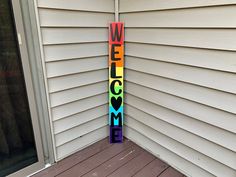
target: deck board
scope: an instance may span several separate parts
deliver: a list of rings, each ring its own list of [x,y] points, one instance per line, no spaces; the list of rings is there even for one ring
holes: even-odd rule
[[[130,176],[139,177],[184,177],[184,175],[174,169],[134,143],[129,140],[125,139],[123,144],[110,144],[107,137],[106,138],[62,160],[48,168],[32,176],[35,177],[121,177],[132,177]]]
[[[128,149],[123,151],[119,154],[109,160],[103,164],[84,175],[81,177],[90,177],[94,176],[98,177],[102,177],[106,176],[110,174],[122,166],[127,163],[134,158],[143,152],[143,149],[142,149],[136,145],[131,146],[133,147],[128,148]]]
[[[167,164],[158,159],[156,159],[150,163],[142,169],[137,173],[133,176],[136,177],[156,177],[158,176],[169,167]]]
[[[112,146],[107,139],[102,139],[104,140],[99,141],[96,143],[66,158],[61,161],[60,161],[53,165],[49,168],[40,172],[40,173],[35,174],[33,177],[52,177],[57,175],[61,173],[70,168],[76,164],[77,164],[100,152],[109,147]]]
[[[125,141],[125,142],[121,144],[113,145],[106,149],[87,159],[81,163],[78,164],[69,169],[62,173],[57,176],[59,177],[74,177],[81,176],[85,174],[90,171],[90,170],[95,168],[108,160],[116,155],[129,147],[133,144],[131,141]]]
[[[147,151],[143,151],[140,155],[133,159],[123,166],[114,172],[110,175],[107,177],[128,177],[132,176],[137,173],[137,172],[148,164],[156,158],[148,152]]]
[[[159,177],[184,177],[184,175],[174,169],[175,168],[170,167],[164,171]]]

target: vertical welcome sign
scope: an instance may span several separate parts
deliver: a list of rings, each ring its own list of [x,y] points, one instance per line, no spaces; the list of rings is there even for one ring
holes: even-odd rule
[[[120,22],[114,22],[109,25],[109,115],[110,137],[110,143],[121,143],[123,140],[122,130],[123,122],[123,73],[124,67],[123,69],[124,63],[124,24]]]

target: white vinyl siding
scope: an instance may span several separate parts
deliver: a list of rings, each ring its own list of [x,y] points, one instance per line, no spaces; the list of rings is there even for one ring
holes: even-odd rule
[[[190,0],[174,0],[170,2],[165,0],[120,0],[120,20],[125,23],[126,28],[125,39],[125,85],[126,90],[125,101],[126,105],[125,114],[125,136],[153,153],[188,176],[197,177],[210,177],[215,176],[236,177],[236,172],[236,90],[236,24],[233,19],[236,15],[236,0],[218,0],[214,1],[202,0],[198,1]]]
[[[45,67],[46,80],[51,118],[52,130],[54,141],[56,160],[57,161],[99,140],[108,136],[107,128],[108,120],[108,100],[107,96],[108,86],[108,32],[108,23],[114,21],[114,2],[109,0],[95,0],[91,1],[83,0],[72,0],[69,2],[62,0],[37,0],[37,10],[39,21],[39,25],[42,41],[43,63]]]

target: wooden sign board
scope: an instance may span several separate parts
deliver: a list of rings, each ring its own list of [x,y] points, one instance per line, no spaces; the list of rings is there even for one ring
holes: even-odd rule
[[[109,25],[109,115],[110,137],[110,143],[122,143],[123,141],[123,135],[122,131],[123,121],[123,102],[124,98],[123,93],[124,83],[123,79],[124,69],[124,24],[120,22],[114,22]]]

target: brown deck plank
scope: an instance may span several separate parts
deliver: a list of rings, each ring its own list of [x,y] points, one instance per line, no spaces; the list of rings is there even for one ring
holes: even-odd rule
[[[155,158],[154,156],[146,151],[140,154],[140,155],[133,159],[128,163],[123,166],[111,174],[107,176],[109,177],[130,177],[132,176],[145,166],[154,160]]]
[[[136,174],[135,173],[134,177],[157,177],[159,175],[170,166],[158,159],[156,159],[150,163],[142,169]]]
[[[47,169],[44,170],[32,176],[33,177],[52,177],[57,175],[65,171],[70,168],[76,164],[77,164],[100,152],[109,147],[112,146],[109,142],[109,139],[107,138],[102,140],[101,140],[94,144],[72,155],[53,165]]]
[[[127,163],[134,158],[141,154],[144,150],[136,145],[133,145],[133,146],[122,152],[109,160],[103,164],[86,174],[81,177],[94,177],[92,176],[100,177],[104,177],[110,174],[119,168],[123,165]]]
[[[108,137],[64,159],[45,170],[33,176],[34,177],[95,177],[132,177],[130,176],[139,177],[185,177],[185,176],[173,168],[169,166],[157,158],[129,140],[125,139],[123,144],[109,144]]]
[[[61,177],[77,177],[81,176],[95,168],[105,162],[119,153],[125,150],[131,146],[135,144],[130,141],[126,140],[121,144],[115,144],[91,157],[80,163],[76,165],[62,173],[56,176]]]
[[[158,176],[160,177],[184,177],[186,176],[182,174],[173,168],[171,167],[170,167],[164,171],[161,175]]]

